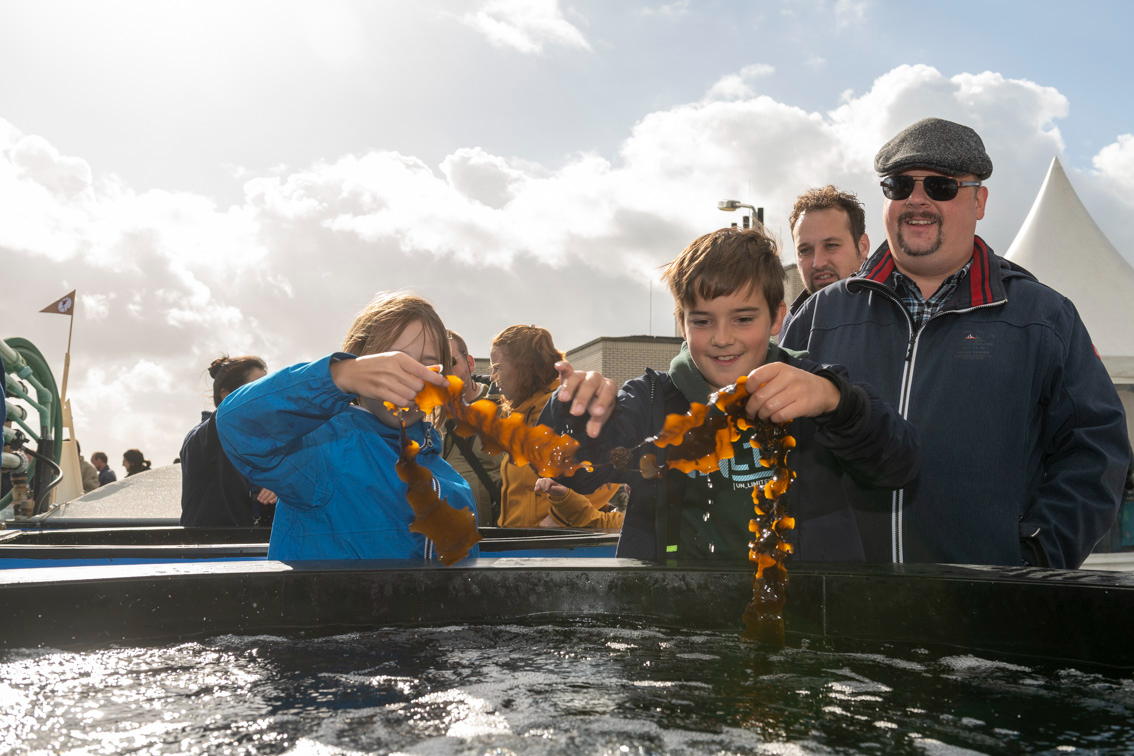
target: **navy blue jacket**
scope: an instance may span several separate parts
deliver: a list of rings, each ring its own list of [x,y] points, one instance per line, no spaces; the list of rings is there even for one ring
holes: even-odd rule
[[[794,559],[814,561],[863,561],[864,556],[848,494],[859,485],[889,489],[902,486],[916,475],[919,459],[917,432],[867,386],[849,383],[842,367],[822,365],[790,355],[772,344],[768,357],[829,378],[839,387],[842,397],[837,411],[814,418],[802,418],[791,423],[790,432],[798,442],[788,461],[799,476],[784,500],[797,524],[787,540],[795,546]],[[590,439],[583,431],[586,419],[572,417],[555,393],[546,405],[539,421],[561,432],[570,431],[581,443],[579,458],[600,463],[591,474],[583,471],[561,481],[584,494],[607,482],[629,483],[631,492],[616,556],[662,562],[669,545],[677,543],[684,489],[688,476],[674,469],[656,480],[645,480],[637,473],[639,456],[644,453],[655,454],[660,463],[667,451],[650,445],[636,453],[634,461],[625,472],[606,464],[612,447],[631,447],[660,431],[666,415],[687,412],[691,405],[667,374],[648,370],[644,376],[628,381],[619,392],[615,410],[597,439]]]
[[[271,507],[262,507],[256,498],[261,487],[252,485],[234,467],[222,449],[213,412],[202,412],[202,422],[187,433],[180,454],[182,473],[182,511],[180,523],[183,527],[249,527],[257,524],[267,526],[271,523]]]
[[[946,304],[918,333],[888,281],[895,265],[886,243],[875,252],[858,275],[822,289],[807,300],[781,338],[785,347],[808,350],[815,358],[844,364],[853,376],[872,385],[919,429],[924,462],[916,479],[895,493],[860,492],[855,506],[868,560],[1078,567],[1115,519],[1128,458],[1124,413],[1116,391],[1072,302],[996,254],[977,236],[971,269]]]

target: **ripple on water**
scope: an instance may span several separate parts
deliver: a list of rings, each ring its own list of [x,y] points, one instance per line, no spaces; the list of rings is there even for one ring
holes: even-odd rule
[[[200,643],[84,651],[16,650],[0,656],[0,752],[311,754],[395,753],[484,755],[574,753],[626,754],[741,753],[803,754],[844,753],[951,754],[1085,750],[1104,754],[1134,751],[1134,682],[1066,668],[1050,669],[964,655],[936,655],[924,649],[883,654],[837,653],[812,647],[770,652],[738,640],[736,634],[577,624],[515,625],[395,629],[322,638],[291,639],[275,636],[222,636]]]

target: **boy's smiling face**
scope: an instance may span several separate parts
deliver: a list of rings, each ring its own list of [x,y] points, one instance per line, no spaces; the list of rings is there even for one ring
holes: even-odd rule
[[[760,288],[753,287],[709,300],[699,298],[686,308],[682,320],[682,334],[688,343],[692,358],[705,379],[715,390],[728,386],[764,363],[770,338],[779,333],[786,307],[782,301],[775,311],[771,311]]]

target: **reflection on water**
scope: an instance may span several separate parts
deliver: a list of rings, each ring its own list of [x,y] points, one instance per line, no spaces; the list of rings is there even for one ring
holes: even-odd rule
[[[922,650],[897,655],[834,653],[804,648],[774,652],[738,641],[736,634],[600,627],[583,624],[547,626],[474,626],[389,630],[316,639],[229,636],[159,648],[124,648],[82,652],[16,651],[0,656],[0,753],[113,753],[352,754],[356,753],[489,754],[875,753],[879,754],[1048,753],[1126,753],[1134,751],[1134,681],[1068,669],[1017,665],[962,655],[944,656]]]

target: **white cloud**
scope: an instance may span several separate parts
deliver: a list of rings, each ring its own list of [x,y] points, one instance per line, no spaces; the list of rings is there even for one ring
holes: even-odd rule
[[[1101,149],[1093,158],[1092,162],[1099,178],[1113,187],[1110,194],[1115,197],[1123,199],[1129,205],[1134,206],[1134,134],[1118,135],[1117,141]]]
[[[581,31],[564,17],[557,0],[489,0],[477,10],[464,14],[461,19],[469,26],[482,34],[496,47],[512,49],[525,54],[539,54],[544,52],[545,46],[557,46],[590,51],[591,47]]]
[[[480,148],[462,148],[445,158],[441,165],[441,169],[451,185],[466,196],[492,208],[501,209],[521,190],[526,178],[523,172],[510,166],[505,159],[487,153]]]
[[[749,98],[755,95],[750,83],[756,78],[768,76],[774,73],[774,67],[766,64],[754,64],[743,67],[738,73],[725,75],[711,87],[705,96],[704,101],[723,100],[733,100]]]

